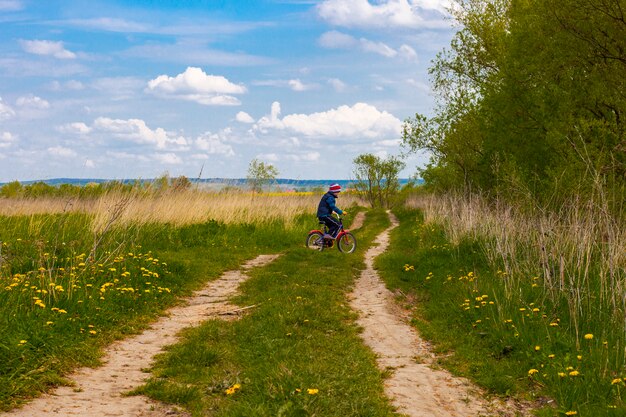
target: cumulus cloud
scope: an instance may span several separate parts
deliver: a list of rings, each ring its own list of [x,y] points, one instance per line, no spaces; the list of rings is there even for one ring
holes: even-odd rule
[[[15,115],[15,111],[9,106],[3,103],[1,96],[0,98],[0,121],[3,120],[7,120],[13,118]]]
[[[93,129],[82,122],[73,122],[75,123],[70,123],[57,127],[57,130],[62,133],[75,134],[83,135],[91,133]]]
[[[21,107],[33,108],[38,109],[48,109],[50,106],[49,102],[37,96],[29,95],[30,96],[25,96],[17,98],[16,104]]]
[[[298,92],[310,90],[316,87],[312,84],[305,84],[299,79],[293,79],[288,81],[288,84],[291,89]]]
[[[432,27],[448,27],[447,23],[443,21],[442,17],[447,14],[446,9],[452,6],[452,2],[448,0],[382,0],[373,4],[366,0],[325,0],[317,5],[317,11],[320,17],[330,23],[337,26],[361,28],[393,28],[404,27],[409,28]]]
[[[84,165],[87,168],[95,168],[95,162],[93,160],[87,159],[86,158]]]
[[[231,94],[244,94],[247,90],[245,86],[233,83],[223,76],[207,75],[202,69],[194,67],[188,67],[184,72],[174,77],[162,75],[148,82],[147,91],[164,98],[171,98],[192,101],[205,105],[237,105],[241,104],[239,100]]]
[[[323,112],[308,114],[293,114],[280,118],[281,109],[279,102],[274,102],[269,116],[262,117],[254,127],[259,131],[266,134],[269,130],[287,130],[310,137],[329,138],[368,138],[381,139],[400,136],[402,121],[386,111],[380,111],[374,106],[364,103],[357,103],[352,106],[343,106]]]
[[[346,90],[347,86],[344,82],[339,79],[333,78],[332,78],[328,80],[328,84],[332,86],[335,91],[339,92],[343,92]]]
[[[16,141],[16,137],[11,132],[5,131],[4,132],[0,132],[0,149],[3,148],[7,148],[11,146]]]
[[[144,121],[140,119],[130,119],[126,120],[120,119],[114,119],[103,117],[99,117],[94,122],[93,128],[98,131],[105,132],[113,135],[115,138],[141,144],[153,145],[158,149],[163,149],[171,147],[186,147],[189,143],[184,137],[169,133],[165,129],[161,128],[152,129],[148,127]]]
[[[215,154],[229,156],[233,156],[235,153],[232,147],[228,144],[224,143],[228,138],[231,133],[231,130],[227,128],[218,133],[212,133],[208,132],[198,137],[194,143],[196,148],[208,154]]]
[[[74,157],[78,154],[73,150],[72,149],[60,146],[55,146],[57,147],[49,147],[47,150],[49,154],[54,156],[66,158],[70,157]]]
[[[237,113],[235,117],[236,121],[249,124],[254,123],[254,120],[248,113],[241,111]]]
[[[76,58],[76,54],[64,48],[64,45],[62,41],[36,40],[20,40],[20,43],[24,51],[37,55],[48,56],[52,56],[58,59],[72,59]]]

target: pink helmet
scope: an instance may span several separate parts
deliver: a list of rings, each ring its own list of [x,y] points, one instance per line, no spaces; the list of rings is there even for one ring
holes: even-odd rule
[[[328,191],[332,193],[336,193],[341,192],[341,186],[338,184],[336,183],[331,185],[330,186],[328,190]]]

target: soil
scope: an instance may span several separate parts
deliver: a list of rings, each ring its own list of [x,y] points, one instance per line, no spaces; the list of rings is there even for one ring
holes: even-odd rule
[[[147,330],[141,334],[115,343],[109,347],[103,359],[104,365],[98,368],[82,368],[68,378],[75,384],[70,387],[59,387],[52,392],[36,399],[24,406],[5,415],[24,417],[117,416],[149,416],[153,417],[176,416],[188,416],[188,414],[174,407],[158,403],[143,396],[123,396],[127,392],[133,390],[143,384],[149,375],[143,371],[151,366],[155,355],[162,352],[164,347],[177,342],[177,334],[184,328],[197,325],[210,318],[233,318],[244,310],[227,302],[236,292],[239,285],[248,278],[244,270],[265,265],[277,258],[279,255],[262,255],[242,265],[242,270],[226,272],[218,279],[209,283],[202,289],[193,294],[183,305],[171,309]]]
[[[373,266],[374,258],[384,252],[388,246],[390,231],[398,225],[397,219],[389,212],[392,225],[376,238],[375,244],[365,254],[366,268],[361,274],[350,297],[350,302],[353,309],[359,313],[358,323],[362,328],[361,337],[377,356],[377,362],[380,369],[387,372],[389,376],[385,381],[385,392],[399,413],[413,417],[505,416],[524,414],[521,409],[496,401],[488,401],[479,389],[463,378],[456,377],[444,370],[435,369],[436,358],[427,342],[420,338],[415,329],[408,323],[409,315],[398,306],[392,293],[386,287]]]

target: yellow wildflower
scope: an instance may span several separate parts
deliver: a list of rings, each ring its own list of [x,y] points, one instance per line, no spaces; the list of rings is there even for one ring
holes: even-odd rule
[[[585,340],[592,340],[594,336],[592,335],[594,334],[587,333],[589,334],[585,334],[584,337]]]
[[[568,411],[564,414],[567,416],[571,416],[579,414],[576,412],[578,411]]]
[[[579,371],[575,370],[574,371],[570,371],[569,374],[571,376],[578,376],[580,375]]]
[[[528,375],[531,376],[539,372],[537,369],[531,369],[528,371]]]
[[[614,378],[611,382],[612,385],[620,384],[624,383],[623,382],[621,378],[616,378],[615,380]]]
[[[310,388],[306,390],[309,395],[313,395],[318,394],[319,390],[318,389]]]
[[[241,385],[238,383],[237,383],[225,390],[225,393],[228,395],[232,395],[236,392],[241,389]]]

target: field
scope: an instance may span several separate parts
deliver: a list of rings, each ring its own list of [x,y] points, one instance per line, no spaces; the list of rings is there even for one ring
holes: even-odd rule
[[[139,332],[181,298],[259,254],[281,253],[281,257],[266,267],[254,269],[234,302],[251,308],[237,321],[208,320],[202,326],[184,331],[182,340],[160,356],[147,383],[133,392],[183,407],[194,416],[299,415],[395,415],[382,389],[386,373],[377,369],[374,355],[361,343],[354,313],[345,301],[357,273],[363,269],[363,250],[347,256],[334,249],[317,254],[302,247],[307,230],[316,227],[314,212],[320,195],[288,194],[205,193],[193,191],[139,196],[113,192],[95,199],[4,199],[0,204],[0,329],[4,336],[0,344],[0,409],[8,410],[52,387],[69,383],[65,378],[75,367],[98,365],[103,350],[110,342]],[[478,199],[420,197],[394,210],[400,219],[388,252],[377,259],[377,268],[412,318],[413,325],[433,344],[438,364],[475,381],[491,395],[514,399],[537,415],[625,416],[626,410],[622,397],[626,374],[624,325],[625,237],[624,224],[594,212],[566,210],[559,216],[544,217],[490,204]],[[356,232],[361,250],[390,222],[382,211],[368,210],[366,224]],[[338,201],[352,213],[367,210],[349,193]]]

